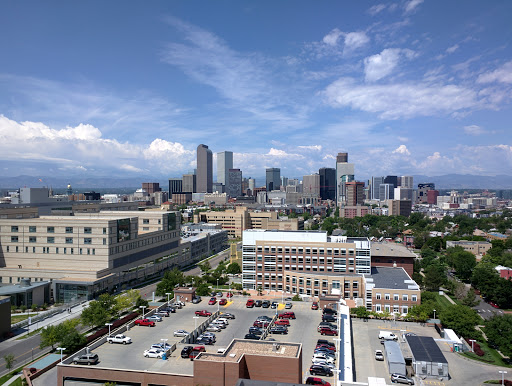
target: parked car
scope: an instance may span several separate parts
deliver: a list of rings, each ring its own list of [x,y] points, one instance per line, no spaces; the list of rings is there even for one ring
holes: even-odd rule
[[[98,363],[99,359],[98,355],[95,353],[87,353],[89,354],[84,354],[73,358],[73,362],[75,365],[80,364],[85,364],[89,365]]]
[[[332,363],[328,363],[324,361],[319,361],[319,360],[317,361],[313,361],[314,366],[315,365],[319,365],[330,368],[332,370],[336,368],[336,365]]]
[[[221,292],[217,292],[216,295],[218,297],[222,297],[223,295],[223,293]]]
[[[285,307],[285,309],[291,309],[293,305],[291,302],[286,302]]]
[[[321,328],[320,333],[322,335],[337,336],[338,334],[337,330],[336,330],[329,328]]]
[[[259,335],[263,335],[263,332],[266,331],[262,328],[254,327],[249,327],[249,334]]]
[[[122,334],[118,334],[116,335],[107,337],[107,342],[111,344],[116,343],[124,344],[128,344],[132,342],[130,337],[128,337]]]
[[[268,327],[270,323],[267,321],[258,321],[258,320],[253,323],[253,327],[264,328]]]
[[[328,363],[333,363],[335,362],[335,358],[332,357],[323,353],[316,353],[318,354],[314,354],[312,358],[313,361],[318,360],[324,361]]]
[[[269,329],[269,332],[273,334],[286,334],[288,333],[288,329],[286,327],[282,326],[274,326]]]
[[[222,330],[219,326],[214,324],[210,324],[206,329],[206,331],[214,332],[218,332]]]
[[[211,292],[210,296],[213,297],[215,297],[217,292],[216,291],[212,291],[214,292]]]
[[[398,340],[398,339],[397,335],[389,331],[382,331],[382,329],[379,333],[379,339],[390,340]]]
[[[225,325],[229,325],[229,321],[225,318],[221,316],[222,317],[218,317],[215,322],[221,322],[225,324]]]
[[[321,329],[322,328],[326,328],[337,329],[337,326],[329,322],[322,322],[318,325],[317,330],[319,333]]]
[[[200,296],[197,296],[193,298],[192,302],[193,304],[197,304],[201,302],[201,300],[202,300]]]
[[[399,383],[403,384],[414,385],[414,381],[413,379],[406,376],[406,375],[395,373],[394,373],[390,376],[392,384],[393,383]]]
[[[137,319],[134,323],[135,325],[146,326],[153,327],[155,326],[155,322],[151,320],[147,319]]]
[[[278,318],[283,319],[283,318],[288,319],[296,319],[294,312],[285,312],[278,315]]]
[[[197,339],[201,339],[205,338],[213,342],[214,343],[216,342],[216,338],[214,334],[210,335],[207,333],[203,333],[197,337]]]
[[[235,319],[235,315],[234,315],[230,313],[222,313],[221,316],[227,319]]]
[[[156,348],[151,348],[153,349],[146,350],[144,351],[143,356],[147,358],[162,358],[166,351]]]
[[[227,304],[227,300],[225,298],[222,298],[221,300],[220,298],[219,305],[222,306]]]
[[[310,374],[313,375],[328,376],[332,376],[333,374],[332,370],[329,367],[320,365],[312,365],[309,369]]]
[[[500,307],[495,303],[491,301],[489,301],[488,304],[495,308],[499,309]]]
[[[306,380],[305,384],[310,385],[319,385],[326,386],[330,386],[332,385],[328,382],[320,378],[314,377],[308,377]]]
[[[226,292],[226,297],[229,298],[233,297],[233,293],[232,292],[228,292],[227,294]]]
[[[217,301],[218,300],[214,297],[211,297],[208,303],[210,305],[215,305]]]
[[[194,348],[189,355],[190,360],[194,361],[193,360],[203,351],[194,350],[196,349]]]
[[[286,327],[290,326],[290,324],[289,319],[278,319],[274,324],[274,325],[279,326],[286,326]]]
[[[323,348],[319,348],[314,350],[314,354],[323,354],[332,358],[335,359],[335,353],[327,349]]]
[[[212,339],[216,340],[216,335],[212,332],[205,332],[201,335],[206,336],[208,336],[214,338]]]
[[[323,310],[323,314],[326,314],[337,315],[337,311],[330,308],[324,308]]]
[[[212,345],[214,344],[213,340],[207,337],[204,337],[196,339],[196,344],[207,345]]]
[[[263,300],[262,303],[262,308],[269,308],[270,306],[270,301],[268,300]]]
[[[223,323],[221,322],[217,322],[215,321],[210,324],[211,325],[216,326],[220,328],[221,329],[225,329],[226,327],[227,326]]]
[[[183,330],[179,329],[181,330],[178,330],[174,331],[173,335],[175,336],[173,337],[185,337],[189,335],[189,333],[187,331]]]
[[[186,346],[182,349],[181,353],[181,357],[184,358],[189,358],[189,356],[194,347],[191,346]]]
[[[156,322],[160,322],[164,319],[161,316],[157,315],[153,315],[149,317],[146,319]]]
[[[378,361],[383,361],[384,359],[383,353],[382,350],[375,350],[375,359]]]
[[[176,308],[171,306],[169,306],[161,309],[164,311],[167,311],[171,313],[175,313],[176,312]]]
[[[160,349],[165,351],[170,349],[172,346],[170,344],[166,343],[156,343],[151,345],[150,349],[157,348],[155,349]]]
[[[334,315],[328,314],[323,314],[322,319],[323,322],[334,322],[336,321],[336,317]]]
[[[325,344],[317,344],[315,348],[317,349],[320,348],[325,348],[333,352],[336,352],[336,348],[333,346],[332,346]]]
[[[164,309],[158,311],[157,310],[156,315],[163,317],[168,317],[170,316],[170,312],[166,310],[162,310]]]
[[[246,303],[246,307],[249,308],[253,308],[255,304],[254,300],[250,299],[248,299]]]
[[[195,311],[195,315],[198,316],[208,317],[212,315],[212,313],[206,310],[197,310],[199,311]]]
[[[268,316],[265,315],[257,317],[256,321],[257,320],[264,321],[272,321],[272,318]]]
[[[254,305],[256,306],[254,307],[261,307],[262,305],[262,301],[260,300],[256,300]]]
[[[270,308],[272,309],[276,309],[278,306],[278,302],[274,301],[271,303],[271,304]]]
[[[317,342],[317,346],[318,344],[322,344],[331,345],[329,346],[335,347],[335,343],[331,341],[324,339],[318,339]]]
[[[313,302],[311,306],[311,309],[314,310],[318,310],[319,308],[318,302]]]
[[[260,338],[260,336],[255,334],[249,333],[245,335],[244,339],[259,340]]]

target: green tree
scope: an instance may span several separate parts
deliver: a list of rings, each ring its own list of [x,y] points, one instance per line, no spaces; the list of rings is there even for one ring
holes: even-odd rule
[[[208,285],[209,284],[203,283],[196,287],[196,294],[200,296],[208,296],[210,292],[210,289]]]
[[[167,293],[172,292],[176,286],[180,286],[184,285],[186,281],[183,273],[178,268],[174,268],[174,269],[170,271],[166,271],[160,283],[158,283],[156,290],[156,294],[159,296],[163,296]]]
[[[65,335],[64,335],[60,341],[61,345],[65,347],[67,352],[73,352],[75,351],[86,344],[87,340],[85,336],[84,335],[79,333],[76,329],[74,329]]]
[[[49,346],[53,349],[55,344],[59,342],[58,332],[56,326],[52,325],[48,325],[47,327],[42,329],[41,332],[40,337],[40,348],[42,349]]]
[[[480,300],[476,297],[475,290],[472,288],[470,288],[462,299],[461,301],[462,305],[468,306],[469,307],[473,307],[479,304]]]
[[[495,315],[490,319],[486,321],[486,325],[484,331],[488,339],[489,343],[498,347],[498,348],[503,354],[508,356],[512,355],[512,315],[508,314],[500,315],[501,316]]]
[[[135,306],[137,310],[141,310],[140,307],[147,307],[149,306],[149,302],[145,299],[141,297],[139,297],[136,302],[136,304]],[[173,296],[172,294],[171,298]]]
[[[229,264],[226,270],[227,273],[230,274],[237,274],[241,273],[241,269],[239,264],[236,262],[232,262],[234,263]]]
[[[211,270],[211,266],[209,262],[210,261],[205,261],[205,262],[198,264],[198,266],[203,273],[206,273],[210,271]]]
[[[81,315],[81,319],[84,325],[92,327],[102,326],[109,322],[111,318],[111,314],[108,309],[104,308],[100,302],[96,301],[91,301],[88,306],[83,310]]]
[[[3,357],[5,361],[5,365],[9,372],[11,370],[15,361],[15,357],[14,354],[7,354],[3,356]]]
[[[427,291],[438,291],[440,287],[444,285],[447,279],[446,274],[446,267],[439,263],[429,265],[424,271],[425,275],[425,287]]]
[[[476,311],[466,306],[458,305],[450,305],[443,310],[440,314],[439,317],[443,326],[454,330],[458,334],[466,338],[481,338],[475,327],[481,319]]]
[[[292,301],[302,301],[302,298],[297,294],[292,297]]]
[[[360,306],[360,307],[353,308],[351,311],[351,313],[356,315],[359,318],[367,318],[370,314],[370,312],[364,306]]]

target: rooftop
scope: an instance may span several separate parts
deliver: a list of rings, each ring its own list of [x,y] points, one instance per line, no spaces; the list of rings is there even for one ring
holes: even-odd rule
[[[371,242],[371,255],[374,256],[400,257],[406,257],[415,258],[415,255],[405,247],[401,245],[393,243],[381,243]]]
[[[371,267],[371,274],[364,274],[365,279],[373,279],[373,283],[375,284],[375,288],[392,289],[419,289],[418,285],[413,281],[402,267]],[[412,285],[415,288],[411,288]]]
[[[437,344],[432,337],[420,336],[406,336],[406,339],[413,355],[414,359],[417,361],[426,362],[443,363],[447,363],[447,361]]]

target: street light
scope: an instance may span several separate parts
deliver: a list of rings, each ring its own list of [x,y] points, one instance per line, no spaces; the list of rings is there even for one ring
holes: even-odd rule
[[[167,305],[169,306],[169,302],[170,302],[169,297],[172,293],[166,293],[168,299],[167,303],[168,303]]]
[[[63,360],[63,352],[66,348],[59,347],[55,348],[61,352],[61,364]]]
[[[110,323],[107,323],[106,326],[108,326],[109,330],[108,336],[110,336],[111,332],[111,326],[114,324]]]
[[[468,340],[471,342],[472,348],[472,352],[474,352],[474,342],[477,340],[472,339]]]
[[[436,311],[435,309],[433,310],[434,314],[434,319],[436,319],[435,315]]]
[[[143,315],[142,317],[144,320],[145,314],[145,308],[148,306],[139,306],[140,309],[141,307],[143,311]]]
[[[497,371],[501,374],[502,378],[502,380],[501,384],[504,385],[504,374],[507,374],[507,371],[501,370]]]
[[[219,289],[219,279],[217,279],[217,293]]]
[[[166,342],[169,340],[165,338],[161,338],[162,343],[163,342],[162,346],[163,344],[163,348],[165,351],[166,347]]]
[[[193,318],[195,321],[195,329],[194,330],[198,329],[197,328],[197,319],[199,319],[199,317],[198,316],[194,316]]]

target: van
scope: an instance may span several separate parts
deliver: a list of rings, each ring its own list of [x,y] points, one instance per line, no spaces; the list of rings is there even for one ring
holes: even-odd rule
[[[398,338],[394,333],[387,331],[380,331],[379,334],[379,339],[392,340],[398,340]]]

